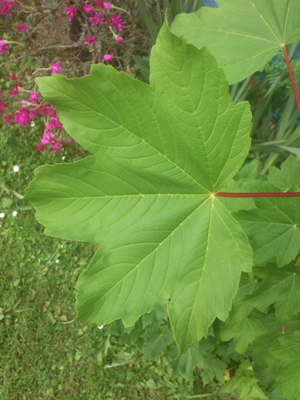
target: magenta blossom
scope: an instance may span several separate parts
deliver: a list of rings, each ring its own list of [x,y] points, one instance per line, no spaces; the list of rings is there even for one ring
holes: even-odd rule
[[[38,104],[38,92],[34,92],[30,94],[29,97],[28,101],[35,103],[33,104]]]
[[[59,152],[59,148],[62,147],[62,140],[55,140],[51,147],[53,150],[51,151],[55,154],[57,154]]]
[[[2,0],[0,15],[1,13],[8,14],[9,14],[10,18],[11,16],[10,6],[8,1],[4,1]]]
[[[49,122],[49,123],[52,128],[56,128],[59,129],[63,127],[63,126],[57,118],[53,117],[52,117]]]
[[[123,42],[123,38],[117,35],[115,38],[118,43],[122,43]]]
[[[73,7],[65,7],[65,8],[67,11],[67,15],[70,15],[69,22],[70,22],[74,19],[77,8],[75,7],[71,8]]]
[[[7,105],[4,101],[3,97],[3,93],[0,91],[1,102],[0,103],[0,113],[4,113],[5,112],[4,109],[5,107],[6,109]]]
[[[57,61],[56,63],[52,65],[49,69],[52,73],[52,74],[56,74],[60,72],[62,72],[62,67],[61,69],[60,61]]]
[[[48,144],[49,144],[54,140],[53,137],[54,139],[54,134],[52,132],[48,132],[50,133],[47,133],[41,136],[41,142],[43,145]]]
[[[46,115],[47,113],[47,109],[48,107],[44,105],[41,105],[39,108],[42,115]]]
[[[28,27],[27,26],[23,24],[19,24],[17,27],[18,30],[26,30],[24,31],[28,32]]]
[[[9,47],[4,40],[0,40],[0,55],[4,55],[9,49]]]
[[[104,8],[104,5],[102,1],[99,0],[94,3],[102,9]]]
[[[15,75],[13,73],[11,76],[10,74],[10,79],[14,81],[17,79]]]
[[[33,107],[28,107],[28,110],[30,110],[29,115],[30,119],[31,119],[38,114],[38,109]]]
[[[69,139],[69,140],[64,141],[69,144],[73,143],[73,140]]]
[[[43,150],[45,146],[42,144],[40,145],[36,145],[36,149],[39,151],[42,151]]]
[[[122,19],[120,19],[120,14],[119,14],[115,16],[112,15],[110,16],[111,22],[110,26],[113,26],[116,33],[119,29],[120,32],[124,31],[122,29],[122,25],[127,23]]]
[[[83,8],[83,9],[86,13],[90,13],[90,15],[93,11],[93,7],[88,5],[84,5]]]
[[[87,41],[84,42],[84,44],[90,45],[88,44],[95,45],[95,41],[96,35],[92,37],[87,36],[83,39]]]
[[[15,122],[22,126],[26,125],[30,125],[30,118],[29,113],[27,109],[23,107],[19,107],[19,112],[15,114],[14,113],[14,118]]]
[[[12,114],[8,113],[6,114],[6,118],[4,118],[3,122],[7,124],[8,124],[9,127],[12,121],[11,120],[11,115]]]
[[[17,84],[19,83],[15,84],[14,85],[15,89],[10,89],[9,94],[13,96],[15,99],[18,95],[18,93],[21,89],[21,87]]]
[[[102,14],[100,10],[97,14],[97,12],[95,13],[95,17],[90,17],[89,19],[89,23],[90,21],[93,25],[97,26],[101,27],[100,26],[102,22],[103,20],[104,22],[104,18],[100,18],[102,17]]]
[[[111,9],[112,8],[112,4],[107,2],[104,2],[103,4],[106,10],[107,9]]]
[[[104,62],[105,61],[112,61],[113,59],[113,55],[109,54],[105,55],[103,57]]]
[[[51,117],[55,117],[56,115],[56,111],[52,105],[51,107],[47,109],[48,116],[49,114],[50,116]],[[48,102],[47,104],[49,104]]]

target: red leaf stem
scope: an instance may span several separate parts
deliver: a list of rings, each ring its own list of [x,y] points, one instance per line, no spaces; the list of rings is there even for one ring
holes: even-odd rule
[[[234,193],[220,192],[215,194],[215,196],[222,197],[244,198],[249,197],[300,197],[300,192],[294,192],[280,193],[276,192],[270,193]]]
[[[296,87],[293,76],[288,57],[287,51],[285,46],[284,45],[282,46],[285,58],[285,59],[287,66],[290,78],[292,84],[293,90],[297,105],[299,113],[300,116],[300,103]]]
[[[282,332],[284,335],[285,331],[285,326],[286,325],[282,324]]]

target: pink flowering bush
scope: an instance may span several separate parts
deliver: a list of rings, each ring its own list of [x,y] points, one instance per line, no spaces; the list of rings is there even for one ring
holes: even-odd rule
[[[33,138],[33,146],[40,152],[50,150],[56,155],[62,147],[72,143],[65,133],[53,107],[43,101],[42,97],[36,90],[34,79],[41,76],[63,73],[70,77],[80,76],[88,74],[92,63],[114,63],[114,67],[131,74],[134,63],[131,57],[134,40],[139,39],[137,27],[128,31],[127,26],[128,17],[132,21],[130,14],[138,14],[137,6],[131,1],[106,2],[90,0],[86,2],[82,0],[67,0],[57,1],[55,7],[47,1],[32,0],[31,2],[22,1],[0,0],[0,16],[4,22],[4,28],[0,38],[0,77],[5,79],[5,85],[0,83],[0,123],[12,129],[17,123],[23,130],[34,126],[42,128],[39,137]],[[126,44],[126,37],[130,38],[128,49],[124,50]]]

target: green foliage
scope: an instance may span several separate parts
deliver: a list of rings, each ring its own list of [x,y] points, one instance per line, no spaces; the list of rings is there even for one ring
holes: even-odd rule
[[[202,7],[195,13],[178,15],[172,26],[172,31],[177,35],[183,37],[198,48],[206,46],[215,57],[219,65],[224,68],[225,73],[230,84],[241,81],[263,67],[281,49],[282,45],[291,43],[300,40],[300,32],[299,19],[300,5],[298,0],[269,0],[265,2],[258,0],[242,0],[238,1],[217,0],[219,8]]]
[[[116,321],[112,326],[128,344],[135,344],[144,351],[146,359],[163,356],[174,358],[173,366],[175,373],[184,373],[187,380],[191,380],[193,364],[200,366],[203,383],[223,380],[225,367],[235,370],[235,376],[223,387],[223,393],[233,392],[242,399],[296,398],[300,395],[298,363],[300,322],[297,265],[300,245],[299,196],[300,169],[292,156],[278,168],[271,168],[269,176],[259,175],[261,161],[253,160],[242,167],[250,147],[251,116],[248,105],[242,101],[235,105],[229,95],[225,74],[205,47],[198,49],[170,32],[165,24],[151,53],[150,85],[134,80],[129,76],[102,65],[94,66],[90,76],[68,80],[58,75],[37,80],[43,95],[56,109],[66,131],[93,155],[73,163],[39,167],[25,195],[36,210],[36,217],[45,227],[48,235],[100,244],[88,268],[80,277],[77,284],[77,320],[107,324]],[[243,0],[238,20],[233,1],[220,2],[220,15],[231,11],[231,32],[241,25],[248,29],[239,42],[250,52],[252,63],[242,49],[227,76],[238,80],[236,65],[257,69],[281,44],[280,37],[286,34],[286,42],[298,39],[300,23],[295,0],[263,2]],[[235,193],[267,193],[296,191],[289,197],[222,198],[225,189],[231,197]],[[126,354],[112,367],[130,362],[130,355]],[[258,30],[249,42],[250,23]],[[224,55],[222,38],[213,40]],[[199,13],[209,19],[216,10]],[[276,41],[273,36],[277,17]],[[218,24],[228,24],[229,17]],[[236,33],[226,37],[236,39]],[[248,23],[240,15],[249,17]],[[263,56],[255,55],[258,49]]]

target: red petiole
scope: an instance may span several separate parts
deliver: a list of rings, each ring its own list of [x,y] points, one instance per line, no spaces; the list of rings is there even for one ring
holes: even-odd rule
[[[289,61],[287,51],[285,46],[284,45],[282,46],[285,58],[285,59],[287,66],[290,78],[292,85],[293,90],[297,105],[299,113],[300,116],[300,103],[296,87]]]
[[[300,197],[300,192],[294,192],[280,193],[276,192],[270,193],[234,193],[220,192],[215,194],[215,196],[222,197],[244,198],[259,197]]]

